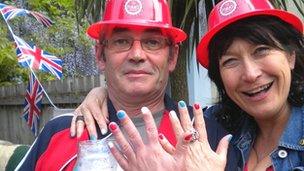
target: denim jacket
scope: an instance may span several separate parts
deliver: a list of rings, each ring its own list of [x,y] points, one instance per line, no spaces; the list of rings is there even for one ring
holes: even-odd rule
[[[271,154],[272,165],[275,171],[304,171],[304,106],[302,107],[292,107],[292,113],[287,124],[279,141],[278,146]],[[238,169],[236,170],[242,171],[244,170],[244,166],[249,156],[250,150],[255,140],[257,127],[251,118],[247,118],[244,123],[243,129],[241,129],[240,133],[234,136],[232,140],[230,145],[233,145],[233,148],[237,151],[238,165]],[[233,157],[228,154],[228,158]]]

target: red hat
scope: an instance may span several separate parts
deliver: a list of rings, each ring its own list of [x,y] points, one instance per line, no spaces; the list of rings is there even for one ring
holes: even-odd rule
[[[296,29],[301,32],[303,32],[303,23],[300,18],[293,14],[286,11],[275,9],[272,5],[268,0],[223,0],[216,5],[211,12],[208,19],[208,31],[201,40],[197,48],[197,58],[201,65],[207,69],[209,65],[209,55],[208,48],[210,40],[220,31],[227,26],[239,20],[253,16],[266,15],[273,16],[277,17],[290,24]]]
[[[166,0],[107,0],[103,18],[102,21],[93,24],[88,28],[87,33],[91,38],[98,40],[101,32],[105,29],[106,26],[121,26],[131,28],[145,27],[150,28],[159,28],[166,34],[176,43],[184,41],[187,37],[186,33],[180,29],[172,26],[172,21],[170,11]]]

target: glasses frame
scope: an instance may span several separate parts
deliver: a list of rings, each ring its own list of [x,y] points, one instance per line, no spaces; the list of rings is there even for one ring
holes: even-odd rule
[[[123,37],[126,38],[129,40],[131,40],[130,46],[128,48],[122,49],[116,48],[118,49],[111,48],[109,45],[109,41],[111,41],[111,39],[107,39],[102,41],[101,42],[102,45],[110,50],[115,52],[117,53],[129,51],[133,46],[135,41],[139,41],[142,49],[147,52],[155,52],[159,50],[164,48],[164,47],[173,45],[173,42],[168,38],[163,36],[159,36],[157,37],[162,38],[163,42],[161,46],[160,47],[156,49],[152,49],[152,50],[146,47],[143,42],[147,40],[149,40],[149,38],[156,38],[157,36],[153,37],[150,37],[138,39],[135,39],[131,37]],[[118,40],[117,38],[116,40]]]

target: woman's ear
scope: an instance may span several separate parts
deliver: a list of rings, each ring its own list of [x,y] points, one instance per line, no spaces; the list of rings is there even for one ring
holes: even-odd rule
[[[103,51],[103,45],[97,42],[95,46],[95,52],[96,62],[98,66],[101,71],[104,71],[105,67],[105,59]]]
[[[286,58],[288,58],[289,66],[290,64],[290,69],[293,70],[295,66],[296,56],[295,51],[294,51]]]

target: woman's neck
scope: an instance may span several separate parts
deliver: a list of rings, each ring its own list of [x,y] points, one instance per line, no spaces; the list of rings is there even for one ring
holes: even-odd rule
[[[285,128],[291,114],[291,109],[290,105],[286,104],[282,108],[279,113],[278,113],[273,117],[266,120],[267,119],[262,119],[260,120],[256,119],[259,128],[258,131],[257,136],[254,143],[253,147],[254,151],[258,154],[257,159],[258,161],[262,160],[266,157],[277,147],[278,143],[279,140]]]
[[[263,140],[269,140],[274,139],[278,140],[283,132],[286,125],[288,121],[291,114],[291,108],[289,104],[287,102],[278,112],[271,117],[266,119],[265,118],[261,119],[255,119],[256,123],[257,122],[259,129],[257,138],[259,138]]]

